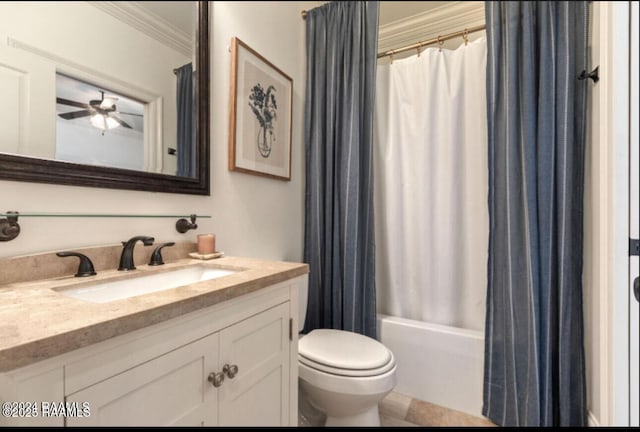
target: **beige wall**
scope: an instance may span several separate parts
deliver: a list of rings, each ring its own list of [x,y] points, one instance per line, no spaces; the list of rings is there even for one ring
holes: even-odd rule
[[[298,261],[302,260],[304,188],[304,150],[302,141],[304,82],[304,22],[300,18],[300,11],[308,5],[304,2],[211,2],[212,14],[211,54],[212,60],[211,85],[211,154],[212,184],[210,197],[76,187],[18,182],[0,181],[1,211],[15,210],[21,212],[69,212],[155,214],[209,214],[213,219],[199,219],[199,230],[180,235],[174,228],[175,219],[137,218],[133,219],[79,218],[19,218],[22,232],[17,239],[0,244],[0,258],[46,251],[66,250],[85,246],[117,243],[134,235],[153,235],[157,241],[195,241],[197,233],[216,232],[218,248],[227,254]],[[292,134],[292,180],[287,182],[227,171],[229,80],[230,59],[228,50],[229,42],[232,36],[238,37],[292,77],[294,84]]]
[[[583,297],[585,359],[587,386],[587,398],[590,415],[590,422],[596,422],[600,424],[602,417],[602,409],[600,373],[600,354],[601,349],[600,330],[599,286],[605,281],[604,270],[602,264],[605,254],[602,243],[605,234],[601,232],[603,227],[602,216],[599,205],[603,191],[598,187],[605,177],[604,169],[601,165],[605,151],[597,138],[600,132],[599,123],[600,112],[594,108],[600,107],[600,94],[589,84],[588,89],[588,104],[587,141],[585,151],[584,228]],[[592,58],[598,58],[600,50],[599,45],[594,37],[599,34],[600,28],[598,20],[592,20],[590,39],[590,49]],[[590,7],[592,15],[595,9],[592,3]]]

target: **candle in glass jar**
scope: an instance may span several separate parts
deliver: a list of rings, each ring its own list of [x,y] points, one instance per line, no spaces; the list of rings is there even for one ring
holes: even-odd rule
[[[197,236],[198,254],[213,254],[215,251],[215,234],[200,234]]]

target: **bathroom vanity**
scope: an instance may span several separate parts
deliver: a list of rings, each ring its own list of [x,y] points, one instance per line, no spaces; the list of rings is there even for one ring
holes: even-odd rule
[[[0,285],[0,400],[3,410],[0,425],[105,426],[112,425],[297,426],[297,357],[298,291],[306,286],[308,267],[304,264],[226,257],[209,261],[180,259],[155,268],[143,265],[133,272],[101,271],[93,278],[58,277]],[[165,273],[167,278],[183,270],[204,267],[228,271],[221,276],[176,287],[113,300],[96,300],[100,296],[81,299],[72,295],[92,286],[97,290],[113,282],[124,282]]]

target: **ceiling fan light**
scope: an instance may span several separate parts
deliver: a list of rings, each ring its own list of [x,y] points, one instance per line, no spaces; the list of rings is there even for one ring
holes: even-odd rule
[[[95,127],[101,130],[113,129],[121,125],[117,121],[110,117],[103,114],[95,113],[90,119],[91,124]]]
[[[120,126],[120,124],[113,118],[109,116],[105,116],[106,121],[107,129],[112,129]]]
[[[103,115],[99,114],[95,114],[91,116],[90,121],[93,126],[99,129],[103,130],[107,129],[105,118]]]

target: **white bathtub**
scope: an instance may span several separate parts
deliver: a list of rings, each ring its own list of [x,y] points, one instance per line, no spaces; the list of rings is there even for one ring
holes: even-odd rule
[[[393,391],[418,399],[471,414],[477,416],[481,416],[484,349],[484,332],[451,327],[378,314],[378,339],[393,352],[397,362],[397,385]]]

